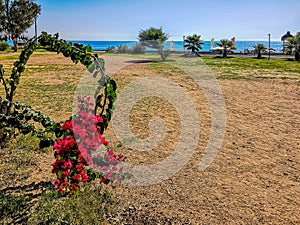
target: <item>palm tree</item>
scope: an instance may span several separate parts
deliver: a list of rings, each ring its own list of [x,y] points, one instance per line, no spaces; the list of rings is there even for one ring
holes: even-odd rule
[[[294,38],[295,46],[295,60],[298,61],[300,60],[300,32],[297,32],[296,36],[294,37],[292,38]]]
[[[183,41],[186,43],[184,46],[185,47],[189,50],[190,50],[195,54],[199,56],[201,56],[197,53],[202,49],[203,41],[199,38],[201,38],[201,35],[194,34],[190,36],[186,36],[188,37]]]
[[[293,52],[295,44],[294,38],[292,37],[290,37],[285,40],[288,41],[284,43],[284,54],[291,55]]]
[[[262,53],[263,51],[264,53],[267,49],[264,45],[259,43],[259,44],[253,46],[254,50],[253,50],[255,55],[256,53],[257,55],[257,59],[261,59]]]
[[[221,42],[216,44],[223,49],[223,56],[222,54],[223,58],[226,58],[229,51],[229,50],[234,49],[235,49],[233,43],[230,41],[226,39],[223,39],[219,41]]]
[[[293,37],[288,38],[287,41],[288,41],[287,44],[291,50],[294,50],[295,56],[295,61],[299,61],[300,59],[300,32],[296,32],[298,33]]]

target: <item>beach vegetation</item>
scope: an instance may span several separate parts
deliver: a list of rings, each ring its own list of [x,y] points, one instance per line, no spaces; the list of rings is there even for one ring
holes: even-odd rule
[[[107,53],[124,54],[145,54],[146,52],[146,47],[140,43],[138,43],[133,46],[129,48],[127,45],[121,45],[116,48],[117,47],[112,46],[107,49]]]
[[[109,53],[116,53],[117,51],[115,46],[111,46],[107,48],[106,52]]]
[[[286,52],[287,54],[291,54],[294,53],[295,57],[295,61],[299,61],[300,59],[300,32],[296,32],[298,33],[293,37],[291,37],[287,38],[287,43],[286,41],[284,48],[285,46]]]
[[[300,61],[300,32],[296,32],[298,33],[294,36],[296,37],[293,37],[295,45],[295,59],[296,61]]]
[[[222,57],[225,58],[226,58],[230,50],[234,50],[235,48],[234,49],[234,45],[230,40],[224,39],[220,40],[220,43],[217,43],[218,46],[222,48]]]
[[[257,54],[257,59],[261,59],[263,51],[264,52],[266,52],[267,49],[263,44],[259,43],[253,46],[253,53],[256,54]]]
[[[294,44],[294,38],[292,37],[288,37],[290,38],[287,38],[285,43],[284,44],[284,54],[289,55],[293,54],[294,50],[294,46],[295,42]]]
[[[13,48],[16,53],[18,46],[18,39],[26,39],[24,34],[34,23],[37,17],[41,11],[41,6],[37,4],[31,0],[6,0],[1,2],[0,7],[0,25],[1,39],[6,41],[9,40],[13,40],[14,45]]]
[[[133,54],[145,54],[146,52],[146,47],[140,43],[135,44],[130,50],[130,53]]]
[[[162,30],[162,27],[159,28],[151,27],[150,28],[145,30],[141,30],[139,33],[138,38],[142,45],[144,46],[158,50],[162,60],[165,61],[168,55],[164,49],[164,43],[169,37],[169,35]]]
[[[116,52],[117,53],[122,54],[126,54],[130,52],[130,50],[128,46],[126,45],[121,45],[117,47]]]
[[[201,35],[193,34],[194,35],[187,36],[185,40],[184,39],[185,44],[184,47],[187,48],[187,49],[193,51],[191,52],[197,55],[200,56],[199,53],[199,52],[202,48],[202,46],[204,43],[201,39]]]

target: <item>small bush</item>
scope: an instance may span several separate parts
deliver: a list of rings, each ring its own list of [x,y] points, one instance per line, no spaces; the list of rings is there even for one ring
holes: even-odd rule
[[[159,53],[163,61],[165,61],[169,56],[170,55],[170,51],[168,50],[160,50]]]
[[[8,43],[4,42],[0,42],[0,51],[4,51],[8,49],[9,45]]]
[[[139,43],[137,43],[137,44],[133,46],[130,50],[132,54],[145,54],[146,52],[146,47]]]
[[[117,47],[117,53],[122,54],[131,52],[130,51],[130,50],[127,45],[121,45]]]
[[[108,53],[116,53],[117,50],[116,49],[114,46],[110,46],[107,50]]]

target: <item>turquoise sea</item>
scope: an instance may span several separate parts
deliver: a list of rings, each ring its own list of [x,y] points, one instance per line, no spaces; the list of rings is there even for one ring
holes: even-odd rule
[[[91,45],[92,49],[95,50],[105,50],[109,47],[112,46],[117,47],[121,45],[126,45],[129,47],[131,47],[137,43],[137,41],[93,41],[73,40],[68,40],[74,43],[78,42],[84,45]],[[236,50],[233,51],[236,52],[244,52],[245,49],[252,50],[254,45],[261,43],[265,45],[267,49],[268,47],[268,41],[236,41],[235,44]],[[270,44],[274,52],[278,53],[282,52],[282,42],[278,41],[271,41]],[[183,41],[174,41],[174,50],[177,51],[183,51]],[[204,46],[203,44],[201,52],[206,52],[210,51],[210,41],[204,41]],[[170,49],[170,41],[168,41],[164,44],[166,49]],[[217,47],[217,41],[216,40],[213,47]]]
[[[131,47],[138,43],[137,41],[97,41],[75,40],[67,40],[70,42],[77,43],[75,42],[80,43],[84,45],[89,45],[91,46],[93,50],[108,50],[106,49],[112,46],[117,47],[121,45],[126,45],[129,47]],[[244,52],[245,49],[252,50],[254,45],[261,43],[265,45],[267,49],[268,47],[268,41],[236,41],[235,44],[236,50],[233,51],[236,52]],[[278,53],[282,52],[283,45],[282,42],[278,41],[271,41],[270,44],[274,52]],[[183,45],[183,41],[174,41],[174,50],[177,51],[182,51],[184,50]],[[210,41],[204,41],[204,45],[202,45],[202,52],[209,52],[210,50],[210,45],[211,45]],[[166,49],[170,49],[170,41],[166,41],[165,43],[165,47]],[[217,47],[217,41],[216,40],[213,47]],[[11,45],[13,45],[12,41],[7,42]],[[151,48],[147,50],[151,51]]]

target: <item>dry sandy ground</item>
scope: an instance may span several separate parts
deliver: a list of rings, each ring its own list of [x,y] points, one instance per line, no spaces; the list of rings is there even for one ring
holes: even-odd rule
[[[177,83],[193,98],[200,120],[201,132],[197,147],[188,163],[176,174],[168,179],[157,184],[143,187],[129,186],[117,186],[114,190],[118,204],[115,216],[106,220],[112,224],[220,224],[300,224],[300,176],[300,86],[299,81],[274,79],[234,80],[218,80],[225,98],[227,123],[223,145],[213,162],[205,171],[199,171],[198,167],[210,135],[211,117],[208,102],[205,96],[193,81],[186,79],[185,75],[176,70],[170,71],[166,74],[153,71],[146,62],[130,65],[113,75],[120,89],[130,82],[146,76],[155,76],[164,77]],[[130,124],[132,131],[137,137],[146,138],[150,136],[148,124],[152,117],[156,115],[165,120],[167,131],[165,138],[161,145],[153,150],[145,152],[133,151],[121,145],[111,126],[105,134],[114,146],[118,146],[118,151],[123,153],[128,157],[127,162],[138,165],[150,165],[160,161],[172,153],[177,143],[180,132],[180,123],[179,116],[173,106],[169,102],[153,97],[139,102],[131,111]],[[53,154],[41,161],[39,173],[43,180],[48,180],[50,170],[49,163]]]
[[[208,103],[203,93],[179,72],[175,72],[167,77],[180,84],[193,99],[200,117],[201,133],[198,146],[191,159],[176,175],[158,184],[143,187],[127,186],[116,188],[117,195],[119,216],[113,221],[126,224],[300,224],[299,212],[300,206],[300,180],[299,176],[300,164],[300,86],[298,81],[270,80],[259,79],[253,80],[218,80],[226,101],[227,123],[223,145],[212,164],[205,171],[199,172],[198,167],[204,150],[207,144],[210,133],[210,125],[211,121]],[[168,128],[164,142],[157,148],[149,152],[138,152],[123,148],[123,153],[127,155],[130,163],[140,165],[148,165],[162,160],[171,153],[177,143],[180,125],[178,116],[175,109],[166,102],[153,97],[138,103],[137,107],[132,109],[131,128],[138,137],[145,138],[150,135],[148,125],[149,117],[157,115],[164,119]],[[118,83],[123,84],[145,76],[155,76],[147,64],[137,64],[125,68],[114,76]],[[113,143],[118,143],[112,131],[108,131],[107,135]],[[135,78],[128,75],[135,74]]]

